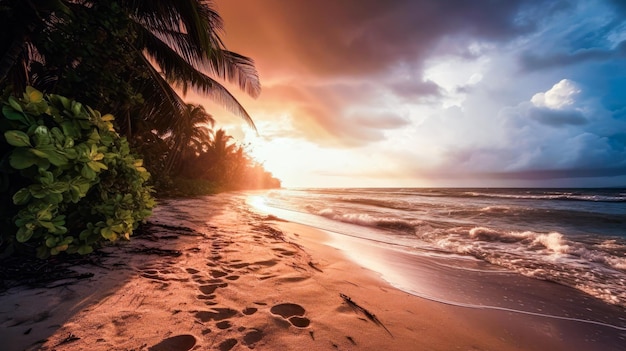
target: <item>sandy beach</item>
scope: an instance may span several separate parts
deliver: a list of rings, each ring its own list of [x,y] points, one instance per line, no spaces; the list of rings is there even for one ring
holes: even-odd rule
[[[453,306],[415,296],[391,286],[378,273],[364,268],[345,254],[346,248],[341,249],[330,233],[254,212],[239,199],[227,193],[213,197],[162,201],[142,233],[131,240],[105,248],[91,263],[71,267],[78,273],[92,273],[91,278],[74,281],[54,281],[47,287],[14,287],[0,294],[0,338],[3,350],[149,350],[153,351],[214,350],[595,350],[623,350],[624,331],[598,328],[596,340],[583,331],[590,329],[588,325],[502,311],[484,310]]]

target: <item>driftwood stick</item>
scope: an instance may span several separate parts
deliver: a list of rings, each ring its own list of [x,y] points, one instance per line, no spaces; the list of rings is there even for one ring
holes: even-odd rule
[[[351,307],[356,310],[360,311],[362,313],[370,320],[379,326],[385,329],[389,334],[389,335],[393,337],[392,333],[388,330],[384,324],[372,313],[355,302],[348,296],[342,293],[339,293],[340,297]]]
[[[310,267],[317,271],[321,273],[323,273],[323,271],[321,269],[316,266],[315,265],[312,261],[309,261],[308,264]]]

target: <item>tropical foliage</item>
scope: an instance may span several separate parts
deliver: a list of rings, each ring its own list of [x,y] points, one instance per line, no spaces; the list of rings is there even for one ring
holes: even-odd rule
[[[0,207],[4,229],[0,237],[3,249],[13,250],[17,247],[36,248],[38,257],[45,257],[63,252],[85,254],[91,252],[96,245],[105,240],[114,241],[120,238],[128,239],[132,232],[142,220],[149,216],[155,203],[150,193],[152,189],[145,184],[149,176],[141,161],[132,155],[127,141],[116,133],[112,125],[113,115],[103,115],[76,101],[57,95],[46,95],[28,86],[21,100],[10,96],[3,98],[2,114],[4,118],[0,120],[0,131],[5,137],[0,143]]]
[[[87,253],[102,241],[128,237],[137,224],[147,216],[154,203],[146,182],[151,173],[150,183],[161,193],[197,194],[229,189],[281,186],[279,182],[257,164],[221,130],[213,131],[214,118],[199,105],[189,105],[182,98],[190,89],[221,104],[255,128],[253,121],[238,101],[218,80],[231,83],[254,98],[261,92],[258,75],[251,59],[227,50],[220,37],[223,24],[211,1],[203,0],[0,0],[0,86],[4,104],[0,118],[0,221],[9,228],[0,235],[0,247],[37,247],[40,257],[63,252]],[[143,164],[132,155],[134,151],[142,156]],[[98,110],[112,113],[101,117]]]

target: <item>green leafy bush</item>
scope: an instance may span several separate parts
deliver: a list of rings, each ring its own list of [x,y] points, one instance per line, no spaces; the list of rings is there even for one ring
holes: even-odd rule
[[[0,142],[0,224],[5,226],[0,235],[3,248],[27,247],[36,248],[37,256],[44,258],[61,252],[87,254],[103,241],[114,241],[121,238],[128,239],[140,222],[150,215],[155,202],[151,195],[152,189],[145,184],[150,175],[142,166],[142,161],[132,155],[127,141],[116,133],[112,124],[113,115],[103,115],[80,103],[58,95],[46,96],[29,86],[21,99],[6,95],[2,100],[2,117],[0,121],[0,131],[4,137]]]

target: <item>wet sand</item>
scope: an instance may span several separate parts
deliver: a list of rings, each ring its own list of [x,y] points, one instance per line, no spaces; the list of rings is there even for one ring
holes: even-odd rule
[[[451,305],[419,297],[394,287],[345,252],[351,252],[362,258],[391,256],[399,264],[418,264],[409,256],[403,256],[385,248],[358,243],[341,242],[331,233],[253,213],[239,197],[225,194],[208,199],[169,200],[161,204],[151,219],[146,234],[104,250],[97,264],[73,267],[76,271],[94,273],[92,278],[68,284],[54,281],[49,288],[16,287],[0,295],[0,339],[5,350],[249,350],[622,350],[625,332],[612,329],[594,341],[585,333],[590,325],[498,310],[488,310]],[[439,279],[450,284],[443,270]]]

